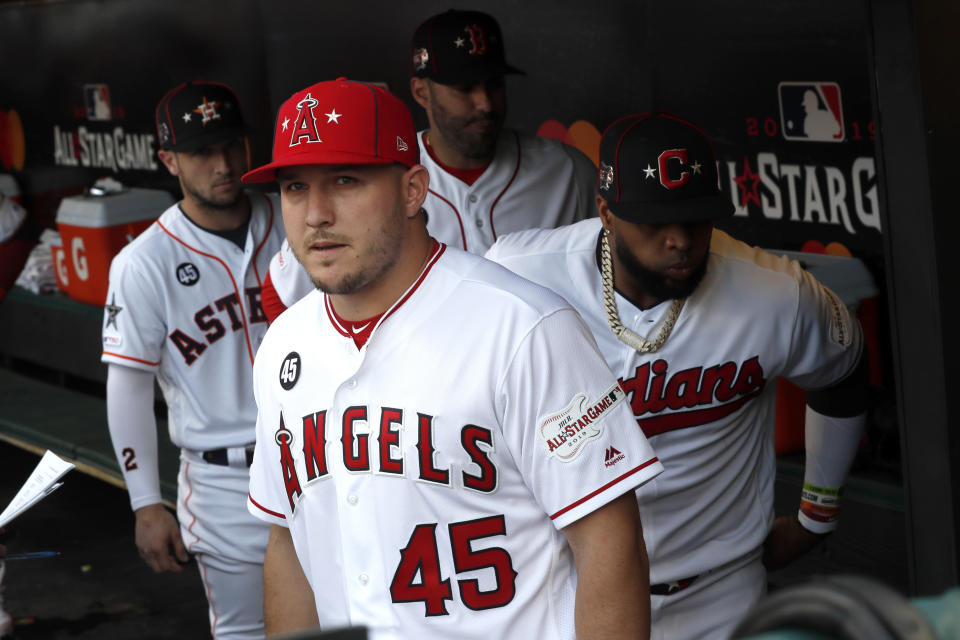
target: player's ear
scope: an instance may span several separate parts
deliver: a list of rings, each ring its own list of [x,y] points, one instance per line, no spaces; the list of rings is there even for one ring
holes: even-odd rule
[[[427,170],[424,166],[417,164],[407,170],[403,175],[401,179],[402,194],[406,217],[411,218],[418,214],[426,197],[429,186],[429,174]]]
[[[177,162],[175,153],[171,151],[162,149],[157,151],[158,156],[171,175],[175,176],[175,177],[179,175],[179,167]]]
[[[413,97],[416,102],[429,113],[430,95],[428,84],[428,79],[416,77],[410,77],[410,90]]]
[[[611,230],[612,226],[612,213],[609,209],[606,201],[603,196],[598,194],[596,197],[596,202],[599,216],[602,222],[604,229]]]

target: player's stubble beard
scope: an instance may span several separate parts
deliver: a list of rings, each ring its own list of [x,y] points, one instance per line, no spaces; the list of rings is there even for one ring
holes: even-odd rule
[[[494,156],[497,140],[502,128],[503,114],[493,111],[476,113],[466,117],[452,116],[435,98],[430,104],[432,120],[440,135],[462,155],[468,158],[478,160],[487,160]],[[489,121],[493,126],[486,131],[478,132],[471,132],[466,129],[472,124],[480,121]]]
[[[235,209],[239,204],[244,195],[243,189],[238,187],[233,194],[227,193],[219,197],[214,196],[212,193],[202,193],[192,182],[181,175],[180,181],[182,190],[189,195],[202,208],[212,211],[229,211]]]
[[[678,281],[667,277],[655,270],[645,267],[627,248],[616,242],[614,250],[620,263],[631,275],[642,290],[660,301],[671,299],[684,299],[691,295],[699,285],[706,273],[707,261],[707,253],[686,280]]]
[[[369,237],[360,256],[370,258],[355,270],[341,275],[337,281],[314,277],[311,273],[311,280],[316,288],[328,294],[337,295],[348,295],[354,293],[375,282],[392,269],[399,260],[403,245],[403,235],[400,228],[405,218],[402,207],[398,203],[390,220],[396,224],[386,224]],[[337,234],[331,234],[320,231],[308,237],[304,244],[308,255],[310,244],[318,241],[343,242],[347,239]],[[295,252],[297,259],[303,265],[301,257]]]

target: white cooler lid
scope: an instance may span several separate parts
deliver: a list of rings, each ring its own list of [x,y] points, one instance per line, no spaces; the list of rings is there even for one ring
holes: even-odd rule
[[[176,201],[169,192],[163,190],[139,188],[130,188],[121,192],[101,196],[81,195],[65,197],[59,205],[55,222],[82,227],[98,228],[157,218]]]
[[[16,197],[20,195],[20,191],[15,179],[11,175],[0,173],[0,193],[10,197]]]

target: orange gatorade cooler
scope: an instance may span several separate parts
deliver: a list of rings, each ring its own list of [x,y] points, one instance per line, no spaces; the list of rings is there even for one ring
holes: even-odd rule
[[[56,218],[62,241],[63,260],[66,265],[64,289],[70,297],[79,301],[100,306],[104,304],[108,286],[109,267],[112,259],[121,249],[154,221],[165,210],[175,202],[167,191],[150,189],[127,188],[114,191],[92,189],[86,194],[64,198],[59,206]],[[58,282],[61,282],[61,273],[58,268]],[[58,250],[53,249],[55,262]]]
[[[69,279],[67,269],[66,252],[63,250],[62,238],[51,242],[51,249],[53,265],[58,289],[65,293],[68,291]]]

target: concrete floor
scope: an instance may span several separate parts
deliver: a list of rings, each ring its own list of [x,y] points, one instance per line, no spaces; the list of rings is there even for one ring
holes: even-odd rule
[[[59,558],[9,561],[4,582],[4,607],[16,621],[13,637],[17,640],[101,640],[124,639],[151,640],[210,638],[206,602],[196,565],[191,565],[179,574],[154,574],[140,559],[133,542],[133,519],[126,492],[74,470],[66,475],[62,487],[9,524],[1,538],[10,553],[39,550],[60,550]],[[0,510],[7,505],[38,462],[38,456],[0,441]]]

